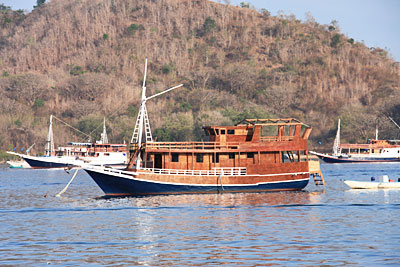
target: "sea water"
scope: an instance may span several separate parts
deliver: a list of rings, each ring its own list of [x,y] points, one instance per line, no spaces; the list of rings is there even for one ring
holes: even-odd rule
[[[66,185],[74,172],[67,173],[63,170],[0,169],[0,265],[26,266],[222,266],[369,266],[400,265],[399,245],[400,241],[400,190],[350,190],[341,180],[345,179],[364,180],[384,175],[396,181],[400,174],[400,164],[326,164],[320,165],[326,182],[326,187],[315,186],[312,179],[304,191],[288,192],[234,194],[178,195],[103,199],[103,193],[84,171],[80,170],[66,192],[60,197],[55,197]]]

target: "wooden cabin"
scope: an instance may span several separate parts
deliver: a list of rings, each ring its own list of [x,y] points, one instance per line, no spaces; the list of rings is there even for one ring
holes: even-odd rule
[[[239,172],[244,168],[247,174],[286,172],[293,172],[297,170],[307,171],[307,141],[312,128],[294,119],[288,119],[246,119],[234,126],[209,126],[203,127],[205,133],[206,141],[202,142],[150,142],[142,144],[141,155],[144,169],[205,170],[228,169]],[[134,159],[138,152],[134,145],[131,149],[132,155],[129,168],[135,170]]]

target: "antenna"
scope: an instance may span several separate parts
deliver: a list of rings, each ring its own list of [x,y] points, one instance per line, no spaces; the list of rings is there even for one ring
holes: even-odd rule
[[[173,90],[184,85],[182,84],[178,85],[174,87],[168,89],[149,97],[146,97],[146,89],[147,63],[147,59],[146,57],[145,62],[144,78],[142,88],[141,103],[138,114],[134,130],[131,141],[131,143],[137,143],[137,149],[140,149],[142,143],[143,135],[143,127],[145,132],[145,142],[153,142],[147,110],[146,105],[146,101]],[[140,153],[138,153],[136,167],[139,170],[141,161]]]

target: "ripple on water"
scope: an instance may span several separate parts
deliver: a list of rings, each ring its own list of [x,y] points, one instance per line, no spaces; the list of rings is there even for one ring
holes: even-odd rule
[[[400,238],[400,231],[397,226],[400,210],[400,190],[349,190],[339,179],[364,179],[385,174],[392,176],[399,175],[397,165],[355,165],[339,166],[322,164],[322,170],[327,184],[325,189],[318,188],[311,182],[303,192],[286,192],[239,194],[181,195],[105,199],[101,198],[103,194],[85,173],[79,173],[67,191],[60,197],[55,197],[72,177],[63,171],[25,170],[20,171],[0,170],[0,231],[0,265],[106,265],[133,266],[148,265],[152,266],[169,265],[189,266],[200,265],[251,266],[260,265],[289,266],[344,265],[375,266],[400,264],[397,248]]]

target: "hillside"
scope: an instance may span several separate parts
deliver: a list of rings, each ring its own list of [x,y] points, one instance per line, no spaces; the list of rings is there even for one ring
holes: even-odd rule
[[[183,82],[185,87],[162,97],[149,101],[147,105],[153,131],[159,140],[200,140],[202,124],[232,124],[246,117],[295,117],[312,126],[311,146],[315,149],[331,147],[338,117],[342,118],[342,135],[345,142],[363,141],[373,137],[377,125],[382,138],[400,139],[400,132],[386,117],[390,116],[400,123],[400,67],[384,49],[367,47],[342,34],[334,25],[320,25],[311,18],[303,23],[291,16],[272,17],[265,9],[261,12],[247,8],[236,7],[203,0],[163,0],[159,1],[119,0],[52,0],[27,14],[0,7],[0,150],[25,147],[35,143],[36,152],[42,151],[46,137],[48,118],[52,114],[87,133],[95,129],[106,115],[111,142],[130,141],[139,102],[145,56],[149,61],[147,85],[149,95]],[[68,141],[80,141],[84,138],[58,123],[54,128],[56,144],[62,144]]]

